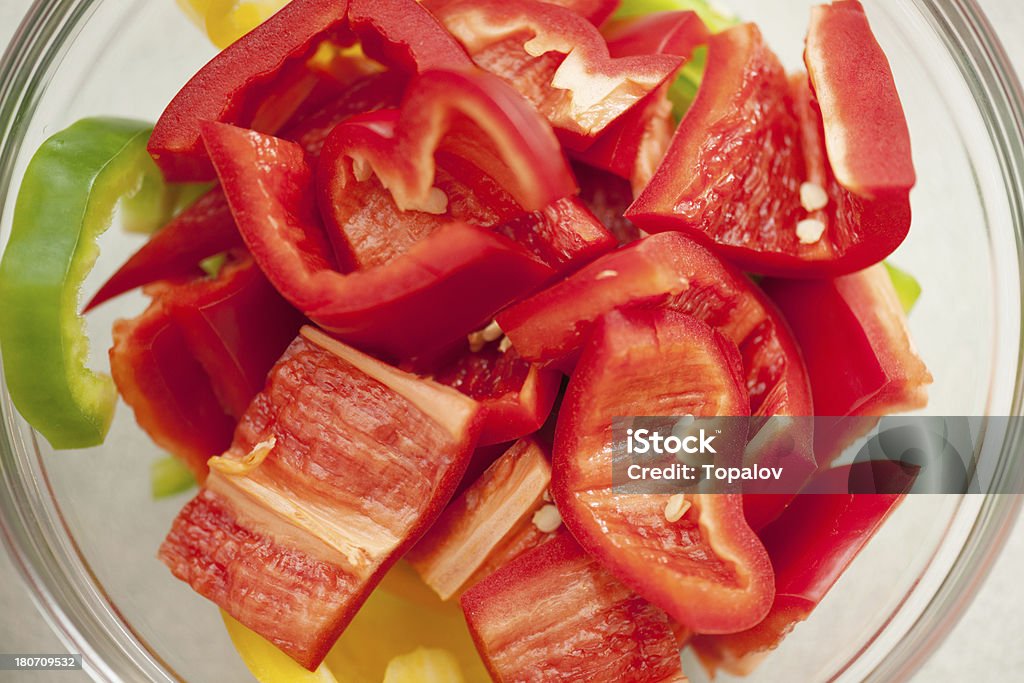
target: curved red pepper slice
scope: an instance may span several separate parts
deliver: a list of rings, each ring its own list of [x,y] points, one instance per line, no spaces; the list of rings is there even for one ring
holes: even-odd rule
[[[276,131],[277,126],[259,126],[257,116],[275,98],[291,100],[290,84],[309,73],[306,63],[322,41],[349,42],[353,36],[361,40],[371,55],[400,70],[416,72],[431,68],[466,68],[472,64],[461,48],[427,11],[413,0],[294,0],[276,14],[218,54],[194,76],[170,102],[157,123],[148,145],[151,154],[169,180],[209,180],[215,176],[201,139],[201,123],[209,120]],[[285,123],[285,117],[273,117],[276,125]]]
[[[905,314],[884,265],[880,264],[863,271],[831,280],[799,281],[767,278],[762,282],[765,290],[786,317],[805,359],[816,411],[819,416],[814,450],[820,463],[829,462],[854,440],[872,427],[881,415],[918,409],[927,404],[926,387],[933,379],[912,345]]]
[[[140,317],[115,323],[110,359],[112,374],[123,398],[133,409],[138,422],[157,444],[185,460],[200,481],[206,476],[206,459],[226,449],[236,420],[263,385],[267,373],[301,325],[302,317],[278,295],[251,260],[226,265],[216,279],[204,278],[185,283],[165,282],[148,289],[154,300]]]
[[[312,184],[312,174],[302,149],[297,144],[223,124],[207,123],[203,134],[240,230],[255,260],[285,298],[324,328],[351,342],[393,356],[406,357],[436,349],[480,327],[493,317],[495,311],[550,278],[553,271],[510,240],[485,229],[458,223],[446,225],[388,264],[345,275],[338,271],[318,218]]]
[[[776,596],[771,610],[764,620],[752,629],[728,635],[698,635],[691,642],[702,661],[712,673],[719,667],[736,675],[747,675],[761,660],[761,656],[776,647],[795,625],[807,618],[900,502],[915,479],[892,462],[865,462],[820,472],[807,488],[834,492],[843,489],[855,469],[885,467],[884,478],[892,492],[855,494],[821,493],[808,492],[799,494],[782,516],[762,531],[760,536],[771,559],[776,578]]]
[[[595,26],[601,26],[618,8],[619,0],[549,0],[548,4],[556,5],[570,10],[583,17]],[[426,0],[423,4],[433,13],[437,15],[442,12],[444,7],[456,0]]]
[[[571,536],[563,532],[554,539],[514,560],[471,588],[460,600],[474,641],[493,679],[501,683],[529,680],[626,681],[633,683],[685,683],[670,619],[664,613],[629,590],[577,545]]]
[[[680,66],[681,58],[669,55],[652,55],[611,58],[604,39],[594,25],[571,9],[533,0],[452,0],[436,10],[437,16],[467,50],[478,66],[504,78],[533,103],[559,133],[563,143],[572,148],[583,149],[593,142],[593,138],[667,79]]]
[[[616,416],[643,415],[743,416],[750,413],[739,354],[734,344],[698,319],[665,309],[653,311],[612,312],[599,319],[569,383],[556,428],[551,492],[565,523],[579,543],[628,586],[686,627],[703,633],[727,633],[749,628],[761,621],[770,608],[774,593],[772,573],[767,554],[743,518],[742,495],[727,493],[686,495],[691,507],[679,518],[669,521],[667,507],[672,496],[667,493],[617,493],[612,484],[612,421]],[[719,445],[718,456],[728,459],[730,446]]]
[[[674,128],[672,106],[666,97],[670,82],[665,82],[646,96],[599,135],[592,145],[575,156],[584,162],[630,180],[637,194],[646,186],[668,148]],[[694,11],[679,12],[660,12],[645,16],[614,21],[602,28],[612,57],[658,54],[676,55],[688,59],[696,47],[707,42],[710,32]]]
[[[488,445],[511,441],[536,432],[546,421],[560,387],[562,375],[558,371],[524,361],[514,349],[500,350],[498,342],[493,342],[478,351],[468,351],[432,375],[435,381],[457,389],[480,402],[484,421],[479,444]]]
[[[453,390],[399,371],[306,327],[271,372],[264,390],[255,398],[239,424],[229,451],[210,462],[211,472],[201,492],[180,512],[158,554],[174,575],[313,671],[390,566],[429,528],[452,495],[475,443],[478,427],[476,402]]]
[[[811,475],[816,467],[811,443],[813,434],[811,389],[801,354],[785,321],[765,295],[746,277],[696,243],[677,233],[656,234],[598,259],[570,277],[501,312],[496,320],[522,357],[534,362],[554,362],[564,367],[570,366],[593,321],[608,311],[631,307],[668,307],[700,318],[730,338],[740,348],[752,415],[796,417],[792,424],[773,423],[766,426],[783,430],[765,432],[750,457],[765,465],[784,462],[790,483]],[[761,494],[744,496],[744,507],[749,525],[756,529],[775,518],[792,498],[792,494]]]
[[[848,273],[879,262],[902,242],[910,226],[910,210],[907,183],[912,181],[909,139],[888,65],[864,20],[843,29],[843,39],[829,40],[828,31],[837,30],[831,21],[817,18],[808,37],[808,67],[815,72],[814,86],[823,90],[811,93],[805,78],[791,82],[753,24],[737,26],[710,38],[708,65],[695,101],[674,135],[665,159],[626,215],[647,231],[684,230],[710,242],[716,250],[750,271],[782,275],[816,277]],[[851,141],[876,125],[874,108],[855,100],[869,90],[882,100],[882,140],[893,144],[884,148],[873,135]],[[829,127],[824,129],[814,98],[824,99],[830,108]],[[840,82],[843,73],[864,68],[857,78]],[[862,183],[850,178],[856,167],[867,176]],[[836,180],[833,164],[837,164],[849,187]],[[826,16],[850,9],[820,9]],[[845,145],[853,145],[859,151],[844,156]],[[717,131],[710,146],[709,131]]]
[[[223,252],[244,247],[224,194],[217,188],[205,194],[156,233],[108,279],[83,309],[88,311],[105,302],[135,288],[160,280],[199,275],[199,263],[204,259]]]
[[[435,152],[440,149],[470,162],[509,195],[526,211],[539,211],[558,199],[574,193],[576,189],[557,142],[546,123],[516,92],[493,76],[477,71],[432,71],[411,82],[398,115],[379,115],[339,125],[326,141],[319,165],[319,178],[326,207],[343,198],[344,191],[359,179],[373,176],[388,189],[398,209],[440,213],[446,209],[447,199],[434,188],[436,174]],[[345,225],[345,215],[335,216],[336,225]]]
[[[200,260],[232,249],[245,248],[222,190],[215,188],[199,199],[147,241],[101,288],[87,305],[85,311],[134,288],[160,280],[195,275]],[[325,139],[338,123],[356,114],[396,104],[405,87],[406,77],[396,72],[384,72],[366,77],[354,83],[341,95],[314,112],[291,123],[281,132],[282,138],[298,142],[312,159],[318,156]]]

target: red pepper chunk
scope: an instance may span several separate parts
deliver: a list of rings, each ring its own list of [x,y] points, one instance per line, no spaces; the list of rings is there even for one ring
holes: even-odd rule
[[[626,215],[647,231],[681,230],[700,237],[746,270],[786,277],[817,277],[843,275],[875,264],[890,254],[906,237],[910,223],[909,190],[914,181],[909,136],[889,66],[858,3],[844,2],[815,9],[804,58],[811,77],[788,77],[754,24],[741,25],[712,36],[709,42],[708,64],[695,100],[677,130],[662,163]]]
[[[311,319],[348,342],[398,357],[407,357],[442,347],[486,323],[499,308],[550,278],[553,271],[510,240],[485,229],[458,223],[446,225],[396,259],[373,268],[342,275],[336,265],[317,214],[311,172],[302,149],[293,143],[224,124],[207,124],[203,132],[239,229],[257,263],[282,295]]]
[[[138,422],[157,444],[183,459],[201,481],[206,475],[206,460],[228,446],[235,421],[262,387],[267,373],[298,329],[303,318],[278,295],[251,260],[226,265],[217,278],[180,282],[163,282],[148,289],[154,300],[141,317],[116,323],[110,357],[112,374],[122,396],[134,411]]]
[[[530,363],[522,359],[514,349],[500,350],[498,342],[492,342],[478,351],[468,351],[432,375],[436,381],[456,389],[480,402],[484,421],[480,441],[481,446],[511,441],[532,434],[542,426],[549,415],[560,386],[562,375],[557,370]]]
[[[265,389],[255,398],[237,428],[231,448],[223,456],[210,460],[211,473],[199,495],[180,512],[160,550],[160,558],[178,578],[313,671],[386,571],[435,520],[454,491],[472,451],[479,428],[476,403],[453,390],[405,373],[341,344],[314,329],[306,327],[271,372]]]
[[[771,559],[776,578],[776,596],[770,612],[760,624],[743,632],[718,636],[698,635],[691,642],[702,661],[712,672],[720,667],[735,675],[748,675],[767,652],[776,648],[785,636],[800,622],[807,618],[900,502],[915,478],[893,463],[870,461],[823,471],[808,484],[808,492],[798,495],[789,508],[760,534]],[[854,471],[876,469],[871,480],[884,481],[888,492],[848,494],[836,493],[845,489]]]
[[[168,180],[210,180],[215,175],[201,138],[201,123],[214,121],[274,132],[290,118],[280,113],[267,115],[276,103],[293,111],[302,101],[295,96],[295,82],[311,77],[307,62],[324,40],[344,44],[361,39],[368,54],[397,69],[414,73],[431,68],[466,68],[472,65],[462,49],[426,10],[414,0],[295,0],[217,55],[186,84],[169,103],[157,123],[149,143],[149,151]]]
[[[578,542],[620,580],[687,628],[703,633],[727,633],[749,628],[760,622],[768,611],[775,591],[769,559],[755,534],[744,521],[742,496],[734,493],[674,494],[650,491],[627,493],[617,492],[613,476],[613,459],[617,457],[612,422],[617,416],[748,416],[749,404],[736,345],[698,319],[668,310],[607,313],[595,324],[586,347],[572,375],[559,414],[554,443],[551,491],[565,524]],[[747,436],[734,428],[719,436],[715,458],[721,462],[740,461]]]
[[[510,82],[550,121],[567,147],[584,150],[594,138],[673,74],[682,61],[679,57],[662,54],[614,58],[609,55],[607,44],[595,26],[571,9],[533,0],[454,0],[435,10],[438,18],[464,46],[476,64]]]
[[[866,270],[830,280],[789,280],[766,278],[763,282],[766,291],[785,316],[801,348],[806,363],[818,419],[815,437],[815,451],[820,464],[831,462],[850,443],[872,427],[881,415],[904,412],[924,407],[932,377],[913,347],[905,315],[884,265],[880,264]]]
[[[667,97],[670,79],[645,96],[643,100],[602,132],[591,146],[574,156],[591,165],[630,180],[637,194],[646,186],[668,148],[675,127],[672,112],[672,106]],[[707,42],[710,34],[707,28],[693,11],[679,12],[660,12],[640,17],[614,21],[603,27],[602,32],[607,39],[609,54],[614,57],[656,54],[676,55],[689,59],[696,47]]]
[[[200,260],[223,252],[244,247],[226,198],[220,188],[214,188],[201,197],[150,238],[101,288],[84,309],[87,311],[123,293],[158,280],[196,275]],[[310,158],[318,157],[325,139],[339,122],[357,114],[397,104],[408,78],[393,72],[384,72],[365,77],[351,84],[343,94],[314,111],[290,123],[281,133],[282,137],[299,143]]]
[[[613,247],[614,239],[592,214],[572,195],[576,188],[548,126],[529,106],[497,78],[481,73],[431,72],[413,82],[399,111],[381,111],[356,117],[337,127],[325,144],[317,172],[320,204],[338,260],[347,267],[362,269],[385,263],[402,254],[437,229],[456,220],[490,228],[518,242],[556,271],[572,270]]]
[[[594,559],[585,553],[567,533],[562,532],[554,539],[516,559],[471,588],[460,600],[473,638],[491,676],[498,683],[522,681],[620,681],[631,683],[685,683],[676,641],[668,616],[621,584]]]
[[[458,595],[505,564],[551,538],[560,521],[541,530],[533,521],[535,513],[546,504],[544,498],[550,483],[551,471],[546,452],[533,439],[523,439],[512,445],[448,506],[435,524],[406,557],[425,583],[444,600]]]

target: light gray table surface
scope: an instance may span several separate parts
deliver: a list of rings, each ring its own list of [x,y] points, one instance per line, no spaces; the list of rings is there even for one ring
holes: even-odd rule
[[[1024,649],[1021,645],[1024,628],[1024,525],[1019,523],[975,600],[948,638],[915,676],[915,682],[944,681],[968,681],[980,683],[1024,680]],[[5,550],[0,546],[0,652],[56,653],[65,651],[60,642],[37,612],[20,577],[14,568]],[[1017,0],[978,0],[987,11],[1019,73],[1024,73],[1024,3]],[[0,45],[5,47],[32,0],[0,0]],[[14,674],[0,671],[0,681],[84,681],[88,678],[80,672]]]

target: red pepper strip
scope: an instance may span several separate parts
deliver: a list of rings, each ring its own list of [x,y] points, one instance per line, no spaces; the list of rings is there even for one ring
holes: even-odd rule
[[[780,518],[762,531],[760,535],[771,558],[776,578],[776,597],[769,615],[754,628],[735,634],[693,637],[692,645],[712,675],[718,667],[736,675],[746,675],[759,663],[763,654],[775,648],[796,624],[806,619],[896,507],[913,483],[914,475],[905,473],[896,463],[879,461],[858,463],[820,472],[808,486],[809,492],[800,494]],[[867,468],[876,469],[871,479],[886,482],[889,493],[840,494],[853,474]],[[815,489],[832,493],[814,493]]]
[[[245,247],[222,189],[216,188],[207,193],[158,232],[109,279],[85,307],[87,311],[123,293],[155,281],[198,274],[198,265],[201,260],[225,251]],[[282,137],[298,142],[311,158],[316,158],[327,136],[339,122],[356,114],[396,104],[404,89],[407,78],[396,72],[384,72],[369,76],[354,83],[342,95],[315,112],[288,125],[282,132]]]
[[[199,261],[210,256],[244,246],[236,227],[224,194],[217,188],[205,194],[149,239],[145,245],[126,262],[119,269],[100,289],[84,308],[86,312],[123,293],[158,280],[199,275]]]
[[[183,459],[201,481],[206,476],[206,459],[228,447],[235,421],[262,386],[267,372],[298,329],[302,317],[282,300],[251,261],[227,265],[215,280],[204,278],[185,283],[164,282],[152,287],[153,302],[139,318],[116,322],[110,357],[112,375],[123,398],[134,409],[137,421],[157,444]]]
[[[584,149],[592,143],[595,137],[674,73],[683,60],[671,55],[652,55],[612,58],[603,37],[593,25],[572,10],[533,0],[453,0],[437,10],[437,16],[468,51],[477,65],[506,79],[533,103],[559,133],[564,145],[574,149]]]
[[[342,35],[346,25],[348,0],[294,0],[262,24],[225,49],[195,74],[167,106],[156,125],[147,148],[168,180],[211,180],[214,174],[200,136],[200,121],[224,121],[245,125],[251,123],[258,107],[266,101],[268,94],[280,88],[281,75],[303,65],[313,53],[320,41]]]
[[[687,627],[702,633],[729,633],[755,626],[768,613],[775,590],[767,554],[743,517],[742,496],[734,493],[687,494],[677,516],[669,515],[673,499],[670,493],[618,493],[613,481],[614,436],[610,428],[615,417],[634,415],[669,416],[690,414],[699,417],[748,415],[749,403],[737,346],[699,319],[664,309],[610,312],[597,321],[570,380],[559,416],[554,442],[551,491],[566,526],[581,545],[629,587]],[[741,462],[747,433],[731,429],[717,437],[716,452],[722,463]]]
[[[816,465],[812,451],[813,413],[810,385],[798,347],[781,315],[754,283],[696,243],[674,232],[649,237],[597,259],[574,275],[501,312],[496,320],[522,357],[533,362],[554,362],[563,368],[571,367],[593,321],[608,311],[633,307],[668,307],[698,317],[719,330],[740,347],[752,416],[794,416],[797,421],[779,433],[766,432],[757,443],[756,461],[764,465],[784,463],[790,483],[812,474]],[[793,496],[768,494],[746,495],[744,505],[750,526],[757,529],[778,515]]]
[[[436,69],[451,69],[458,70],[471,68],[472,62],[461,47],[430,12],[415,0],[350,0],[348,13],[351,29],[360,39],[363,50],[370,57],[395,69],[411,74]]]
[[[431,351],[482,327],[498,309],[549,279],[554,273],[513,242],[485,229],[458,223],[446,225],[391,262],[343,276],[337,269],[317,214],[310,170],[301,147],[293,143],[224,124],[206,123],[204,136],[239,228],[254,258],[281,294],[314,321],[346,340],[392,356],[407,357]]]
[[[562,375],[557,371],[524,361],[513,348],[501,352],[496,341],[475,352],[468,350],[452,363],[434,373],[433,378],[440,383],[455,388],[480,402],[484,421],[479,444],[486,445],[506,442],[534,433],[544,424],[550,412],[559,389]]]
[[[473,638],[494,681],[504,683],[527,680],[626,681],[633,683],[685,683],[676,642],[668,616],[626,588],[575,543],[572,537],[563,531],[554,539],[514,560],[471,588],[460,600]]]
[[[350,3],[346,0],[294,0],[275,15],[221,52],[195,75],[172,100],[157,123],[149,145],[150,152],[169,180],[206,180],[215,177],[201,139],[201,123],[207,121],[223,122],[254,127],[261,106],[266,111],[268,98],[282,99],[291,81],[310,76],[307,62],[322,41],[349,42],[355,34],[370,55],[401,71],[416,72],[432,68],[468,68],[472,63],[454,40],[432,16],[414,0],[359,1]],[[285,123],[286,117],[275,117],[277,126]],[[275,125],[261,127],[268,132],[277,131]]]
[[[764,289],[784,314],[801,348],[810,380],[816,413],[820,415],[815,441],[815,451],[819,463],[828,463],[855,439],[872,427],[880,415],[922,408],[927,403],[926,388],[933,378],[913,348],[904,311],[884,265],[880,264],[863,271],[831,280],[800,281],[766,278],[763,282]]]
[[[209,376],[214,390],[228,414],[236,418],[242,415],[255,395],[263,388],[267,373],[293,338],[304,321],[304,317],[280,296],[255,264],[246,256],[246,261],[239,265],[228,264],[216,280],[183,286],[167,285],[166,293],[159,295],[164,300],[176,325],[182,330],[187,347]]]
[[[829,39],[830,21],[813,23],[808,45],[828,44],[810,52],[808,64],[820,77],[814,82],[823,92],[811,92],[805,77],[790,83],[777,57],[768,49],[754,24],[741,25],[713,36],[709,43],[708,65],[696,98],[677,131],[661,165],[626,215],[647,231],[684,230],[712,243],[717,251],[745,269],[785,277],[832,277],[859,270],[885,259],[904,239],[911,223],[907,184],[912,177],[908,139],[886,149],[873,135],[850,143],[852,136],[881,125],[883,141],[907,135],[888,66],[863,17],[858,31],[841,31],[842,38]],[[847,180],[848,188],[835,177],[831,159],[844,144],[856,145],[858,152],[838,160],[840,172],[848,176],[855,167],[866,173],[863,183]],[[807,181],[825,191],[827,204],[803,206],[800,187]],[[816,98],[824,97],[835,114],[824,129]],[[880,112],[856,99],[875,91],[884,105]],[[840,82],[838,75],[864,68],[858,78]],[[719,131],[709,144],[708,130]],[[862,185],[874,194],[857,194]],[[879,186],[886,181],[894,183],[887,190]]]
[[[434,525],[405,557],[427,585],[444,600],[456,596],[500,567],[553,537],[554,528],[545,526],[544,532],[533,521],[534,514],[546,504],[544,497],[550,484],[551,470],[547,453],[532,439],[522,439],[509,448],[467,489],[451,502]]]
[[[313,671],[385,573],[433,523],[454,491],[472,451],[479,428],[476,402],[453,390],[397,370],[307,327],[270,373],[265,389],[255,398],[237,428],[231,449],[210,461],[211,472],[201,493],[180,512],[158,554],[174,575]]]
[[[605,130],[589,148],[575,155],[582,161],[631,180],[637,194],[646,186],[667,150],[675,127],[672,114],[672,106],[666,97],[671,82],[666,82],[650,93],[636,106],[631,109]],[[707,42],[710,34],[706,26],[694,12],[661,12],[641,17],[615,21],[601,29],[608,42],[609,54],[614,57],[657,54],[677,55],[688,59],[696,47]]]
[[[822,119],[829,162],[838,184],[855,195],[871,198],[892,193],[905,193],[915,185],[908,127],[887,58],[872,33],[862,6],[854,0],[843,0],[813,8],[806,42],[805,62]]]
[[[437,174],[434,153],[441,148],[473,164],[513,198],[526,211],[541,210],[559,198],[574,194],[576,189],[557,142],[546,123],[517,93],[493,76],[477,71],[433,71],[416,78],[409,86],[396,120],[379,115],[339,125],[325,143],[318,173],[325,213],[335,226],[345,226],[347,217],[343,211],[329,211],[335,202],[342,201],[347,188],[373,177],[389,190],[398,209],[403,211],[416,210],[434,214],[445,212],[449,199],[434,188]]]

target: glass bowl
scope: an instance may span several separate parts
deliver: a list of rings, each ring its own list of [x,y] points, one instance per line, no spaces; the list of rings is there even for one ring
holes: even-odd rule
[[[871,22],[891,61],[910,124],[919,181],[913,196],[914,224],[908,239],[891,260],[919,278],[924,291],[910,319],[914,340],[935,377],[928,411],[937,415],[1021,415],[1021,332],[1024,154],[1020,87],[978,6],[965,0],[867,2]],[[149,492],[149,465],[161,453],[135,425],[131,412],[121,405],[105,446],[77,452],[55,452],[17,416],[3,388],[0,448],[0,520],[6,544],[47,619],[96,680],[251,680],[229,642],[216,609],[175,579],[155,558],[156,549],[188,494],[153,502]],[[907,678],[948,632],[984,577],[1020,507],[1020,495],[914,495],[905,502],[813,614],[748,680],[893,681]],[[0,245],[9,236],[15,193],[30,155],[46,137],[82,116],[107,114],[154,120],[175,91],[215,51],[169,0],[51,0],[35,3],[0,64]],[[757,21],[788,67],[798,68],[810,2],[797,0],[730,2],[740,15]],[[986,435],[985,448],[999,454],[993,487],[1001,491],[1024,491],[1023,436],[1012,421],[1010,432]],[[105,367],[112,320],[140,312],[145,300],[136,293],[98,310],[88,319],[94,367]],[[141,243],[115,226],[101,240],[101,257],[85,288],[93,289]],[[698,681],[705,675],[686,653],[687,672]]]

